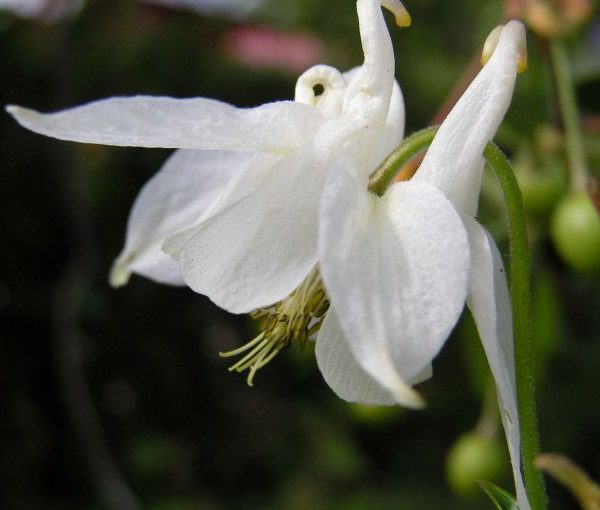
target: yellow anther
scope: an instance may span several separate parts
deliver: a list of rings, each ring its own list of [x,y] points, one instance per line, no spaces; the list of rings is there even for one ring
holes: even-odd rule
[[[328,308],[329,304],[319,273],[316,267],[298,287],[287,297],[271,307],[257,310],[251,313],[253,317],[259,319],[261,333],[255,338],[243,346],[234,350],[220,353],[220,357],[242,356],[237,362],[229,367],[230,371],[242,372],[248,370],[247,382],[251,387],[257,371],[266,365],[282,350],[291,346],[292,342],[297,342],[303,348],[309,337],[317,332],[323,321],[323,316]]]
[[[325,295],[325,293],[324,289],[320,289],[312,295],[308,300],[307,304],[306,305],[306,311],[311,312],[317,308],[323,299]]]
[[[313,313],[314,318],[319,318],[323,316],[327,311],[329,308],[330,304],[329,300],[325,299],[321,301],[321,303],[316,308]]]
[[[305,328],[296,334],[296,339],[299,343],[301,347],[302,351],[303,350],[308,339],[308,330]]]
[[[306,329],[309,323],[310,323],[311,317],[307,315],[303,315],[297,318],[294,322],[293,328],[292,329],[294,333],[298,333]]]
[[[287,330],[287,322],[277,322],[275,327],[273,329],[269,334],[270,341],[277,342],[286,336]]]
[[[380,4],[394,14],[396,23],[400,27],[409,27],[412,21],[410,15],[406,9],[403,5],[399,0],[381,0]]]
[[[489,60],[493,54],[499,41],[501,35],[505,25],[499,25],[490,33],[486,40],[482,51],[481,62],[483,67]],[[522,30],[518,43],[517,66],[517,72],[521,73],[527,70],[528,64],[525,32]]]
[[[252,317],[254,319],[258,319],[263,317],[269,314],[269,311],[265,309],[258,309],[254,311],[249,313],[250,317]]]

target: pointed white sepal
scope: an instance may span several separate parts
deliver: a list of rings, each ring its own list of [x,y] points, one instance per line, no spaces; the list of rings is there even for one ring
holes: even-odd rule
[[[517,497],[520,510],[530,510],[521,472],[520,438],[519,419],[516,397],[516,390],[511,306],[503,263],[495,243],[489,234],[472,218],[464,216],[463,220],[467,229],[471,251],[471,265],[470,290],[467,303],[473,315],[496,385],[501,416],[506,435],[508,447],[512,464]]]

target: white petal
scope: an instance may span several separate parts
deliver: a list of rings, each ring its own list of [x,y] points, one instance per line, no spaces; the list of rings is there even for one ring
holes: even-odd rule
[[[347,401],[376,405],[395,405],[396,401],[390,392],[385,389],[364,371],[355,360],[344,338],[334,311],[330,308],[323,322],[316,341],[315,352],[318,365],[326,382],[339,397]]]
[[[294,100],[311,106],[317,109],[327,118],[332,118],[341,114],[343,99],[345,91],[347,86],[346,75],[341,73],[336,69],[330,66],[320,64],[312,67],[306,71],[298,78],[295,89]],[[315,94],[315,86],[321,86],[323,91],[318,95]]]
[[[218,305],[234,313],[243,313],[275,303],[290,294],[308,274],[317,261],[316,254],[319,201],[330,164],[327,154],[316,151],[310,143],[274,164],[260,186],[247,197],[203,222],[189,231],[168,238],[162,248],[180,261],[186,283],[195,291],[208,296]]]
[[[395,150],[403,139],[405,126],[405,105],[402,92],[398,82],[394,80],[389,108],[383,129],[375,143],[370,159],[367,166],[374,170]],[[344,73],[343,76],[348,83],[359,69],[358,67]]]
[[[7,109],[22,126],[38,133],[55,138],[80,142],[122,146],[131,146],[200,149],[219,149],[243,151],[250,150],[284,154],[297,147],[321,125],[324,117],[315,109],[303,104],[287,101],[269,103],[255,108],[239,109],[225,103],[205,98],[179,99],[160,97],[137,96],[111,98],[50,114],[42,114],[33,110],[11,105]]]
[[[364,135],[356,142],[360,144],[360,162],[365,165],[377,158],[373,154],[381,138],[381,133],[388,114],[394,81],[395,64],[392,45],[379,0],[357,0],[357,8],[361,38],[364,54],[364,63],[352,76],[348,81],[348,85],[344,97],[342,110],[343,116],[360,118],[364,126]]]
[[[452,110],[441,126],[413,180],[423,180],[433,184],[446,194],[459,210],[464,211],[474,187],[470,182],[481,180],[481,160],[484,147],[496,132],[509,106],[513,92],[519,59],[521,38],[525,37],[523,24],[512,20],[504,27],[497,46],[492,56]]]
[[[186,283],[194,290],[211,298],[215,303],[233,313],[243,313],[275,303],[285,297],[297,287],[317,262],[316,246],[319,223],[318,217],[321,194],[334,163],[342,155],[357,158],[364,157],[361,140],[366,136],[364,118],[340,116],[329,120],[302,146],[267,169],[259,169],[262,184],[251,194],[191,229],[167,238],[163,246],[165,251],[180,261]],[[360,170],[365,179],[371,172],[371,168],[361,165]],[[244,172],[240,178],[245,179],[252,173]],[[260,179],[252,177],[255,182]]]
[[[245,170],[254,156],[252,152],[212,151],[203,151],[182,149],[174,152],[161,169],[142,189],[135,201],[128,222],[125,247],[114,263],[110,278],[112,285],[117,286],[126,284],[132,271],[159,282],[176,285],[184,285],[179,264],[161,250],[162,243],[168,235],[193,226],[237,174]]]
[[[474,219],[465,216],[463,219],[468,232],[471,249],[471,270],[470,293],[467,301],[476,323],[496,385],[502,420],[505,430],[512,464],[519,507],[522,510],[530,510],[523,482],[520,466],[520,440],[519,419],[516,400],[516,387],[514,369],[514,359],[511,305],[502,260],[493,239]]]
[[[395,67],[393,48],[379,0],[357,0],[357,9],[361,39],[364,55],[364,63],[350,79],[344,100],[344,108],[346,112],[358,106],[362,111],[361,102],[373,97],[387,98],[384,102],[389,102],[392,86]]]
[[[343,336],[335,311],[330,307],[321,327],[316,342],[315,352],[318,365],[326,382],[339,397],[347,401],[375,405],[393,405],[397,403],[397,399],[364,371],[354,358],[347,342]],[[413,385],[423,381],[431,377],[432,371],[431,365],[427,365],[423,371],[406,383]],[[407,391],[412,398],[411,390]]]
[[[469,267],[469,255],[467,237],[461,219],[444,195],[428,183],[395,183],[381,199],[366,192],[366,182],[351,161],[346,160],[333,171],[323,196],[319,242],[320,267],[328,294],[341,322],[342,329],[356,360],[367,373],[392,392],[395,381],[386,381],[391,363],[398,378],[407,381],[412,379],[428,365],[444,343],[458,319],[463,308],[467,290]]]
[[[405,107],[402,93],[397,81],[394,80],[390,104],[386,120],[380,138],[375,147],[368,165],[370,168],[375,169],[396,149],[403,139],[404,135],[405,121]]]

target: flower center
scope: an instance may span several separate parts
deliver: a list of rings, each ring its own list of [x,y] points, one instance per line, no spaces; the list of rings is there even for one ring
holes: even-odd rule
[[[247,384],[252,387],[255,373],[267,364],[282,350],[289,347],[296,340],[303,349],[306,341],[320,329],[325,314],[329,307],[329,301],[327,297],[320,276],[319,271],[316,266],[303,282],[287,297],[271,307],[257,310],[249,314],[255,319],[261,319],[260,326],[260,333],[255,338],[239,348],[231,351],[218,353],[222,357],[242,356],[240,360],[230,367],[229,371],[236,371],[240,373],[248,369]]]

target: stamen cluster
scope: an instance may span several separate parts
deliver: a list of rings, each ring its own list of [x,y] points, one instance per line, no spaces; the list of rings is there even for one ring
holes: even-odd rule
[[[307,340],[319,330],[325,314],[329,307],[329,301],[326,295],[320,276],[318,268],[314,268],[302,284],[287,297],[271,307],[258,309],[250,314],[254,319],[260,319],[260,333],[255,338],[238,349],[220,353],[220,357],[229,357],[244,354],[242,358],[228,369],[232,371],[242,372],[248,369],[247,385],[252,386],[255,373],[267,364],[282,350],[289,347],[296,340],[303,349]]]

